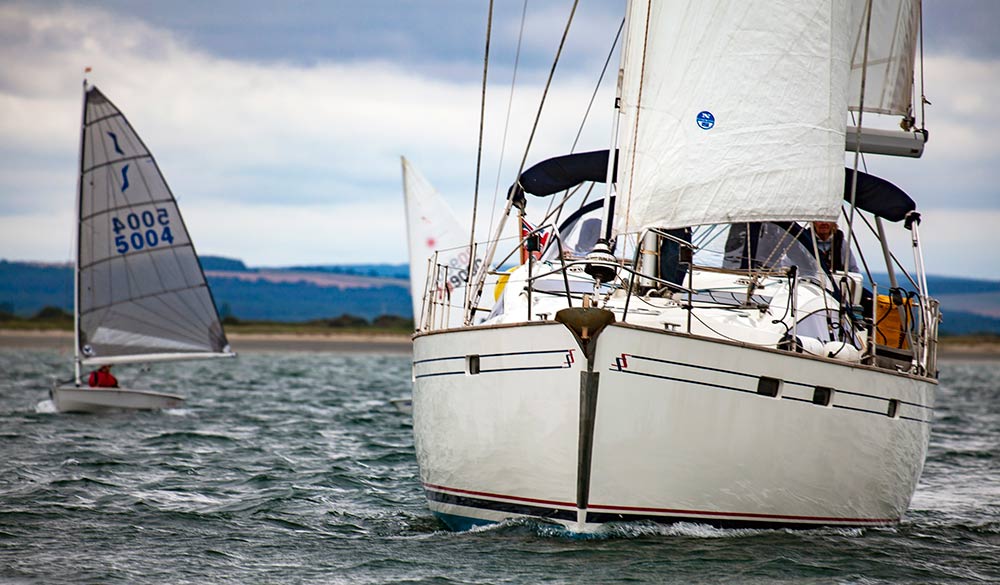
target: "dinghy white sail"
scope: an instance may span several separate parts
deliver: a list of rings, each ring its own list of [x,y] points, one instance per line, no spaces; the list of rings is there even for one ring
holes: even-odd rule
[[[415,448],[429,508],[453,530],[522,516],[557,523],[573,532],[591,532],[612,521],[693,522],[729,527],[877,526],[900,522],[918,483],[928,444],[935,392],[938,304],[927,292],[915,202],[892,183],[860,171],[863,152],[919,156],[926,133],[914,128],[913,69],[920,5],[910,0],[629,0],[610,148],[542,161],[517,176],[505,212],[528,205],[525,194],[552,195],[584,181],[607,183],[599,239],[584,259],[570,249],[593,237],[584,220],[553,235],[563,250],[528,262],[509,275],[498,306],[483,324],[473,324],[477,296],[471,299],[464,328],[422,328],[413,338],[413,408]],[[895,147],[874,139],[865,124],[873,114],[901,116],[905,131]],[[907,232],[913,264],[891,253],[883,229],[896,222]],[[818,223],[841,219],[847,231],[825,245]],[[854,236],[865,227],[881,246],[866,259]],[[491,250],[469,289],[473,295],[495,270]],[[868,267],[882,260],[891,285],[883,289]],[[852,270],[852,253],[861,257],[864,273]],[[920,133],[920,149],[900,146]],[[488,244],[495,250],[502,225]]]
[[[463,300],[469,279],[469,263],[470,251],[468,229],[459,219],[445,199],[408,159],[401,157],[409,255],[410,285],[414,321],[419,329],[421,323],[433,324],[435,328],[457,327],[462,325],[464,318]],[[488,312],[488,308],[477,320],[482,321]],[[475,268],[481,264],[481,258],[477,258]],[[491,301],[492,288],[486,296]],[[432,302],[424,303],[425,297]]]
[[[74,383],[54,386],[51,393],[56,410],[94,412],[118,409],[157,409],[178,406],[183,400],[181,396],[131,388],[90,388],[81,369],[108,365],[235,357],[227,341],[212,295],[176,202],[156,162],[125,116],[101,91],[85,82],[76,214],[75,327]]]

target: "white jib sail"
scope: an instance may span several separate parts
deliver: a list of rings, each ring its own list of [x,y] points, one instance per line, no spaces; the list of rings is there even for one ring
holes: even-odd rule
[[[623,50],[620,83],[622,118],[615,232],[635,232],[648,227],[670,228],[737,221],[835,220],[839,213],[843,191],[844,149],[851,42],[850,24],[864,4],[846,0],[635,0],[629,3],[627,41]]]
[[[78,278],[79,348],[81,360],[88,364],[112,357],[114,362],[129,361],[130,357],[155,360],[159,355],[202,357],[230,352],[217,311],[197,256],[173,196],[150,152],[120,111],[98,89],[91,87],[85,93],[78,220]]]
[[[469,244],[469,229],[464,227],[444,198],[414,166],[405,157],[401,157],[407,227],[410,268],[410,284],[414,321],[418,324],[421,317],[425,289],[439,297],[440,302],[450,297],[453,304],[461,305],[464,294],[461,290],[468,282]],[[428,269],[435,252],[438,252],[431,281],[428,285]],[[461,312],[457,311],[455,326],[461,324]]]
[[[869,112],[905,116],[910,115],[913,93],[914,64],[920,16],[920,0],[878,0],[872,2],[871,24],[868,36],[868,55],[865,82],[864,111]],[[850,110],[859,110],[861,80],[864,66],[866,16],[862,0],[853,0],[863,8],[852,11],[852,56],[851,75],[848,96]]]

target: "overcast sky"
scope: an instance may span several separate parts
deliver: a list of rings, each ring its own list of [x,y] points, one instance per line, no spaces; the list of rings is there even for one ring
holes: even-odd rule
[[[93,0],[86,2],[0,2],[0,258],[16,260],[71,261],[83,67],[94,68],[88,78],[121,108],[157,159],[176,196],[199,252],[239,258],[254,266],[407,261],[399,157],[404,154],[446,196],[460,217],[470,217],[475,168],[487,2],[466,0],[272,1],[253,0],[148,2],[132,0]],[[910,191],[922,212],[926,261],[930,273],[1000,279],[1000,113],[1000,34],[1000,0],[926,0],[925,5],[925,55],[930,141],[920,161],[868,157],[869,169]],[[548,70],[573,1],[529,0],[506,148],[502,147],[523,0],[497,0],[491,56],[484,163],[480,193],[484,207],[514,179]],[[624,0],[581,1],[528,162],[567,152],[578,130],[620,22]],[[607,148],[613,75],[605,81],[577,150]]]

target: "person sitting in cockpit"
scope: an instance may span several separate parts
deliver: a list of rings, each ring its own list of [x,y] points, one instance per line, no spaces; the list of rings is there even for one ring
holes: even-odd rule
[[[835,222],[814,221],[812,225],[803,232],[803,239],[811,251],[812,238],[815,237],[816,247],[819,253],[819,259],[823,268],[829,272],[844,271],[846,257],[848,272],[859,272],[854,256],[849,247],[844,245],[844,235]]]

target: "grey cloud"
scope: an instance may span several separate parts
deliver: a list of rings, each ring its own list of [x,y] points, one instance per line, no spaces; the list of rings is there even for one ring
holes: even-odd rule
[[[122,15],[138,17],[155,27],[167,29],[192,46],[216,56],[243,61],[280,62],[306,66],[328,61],[390,61],[422,73],[451,78],[474,78],[481,72],[487,16],[485,3],[456,0],[372,0],[367,2],[308,0],[277,2],[269,0],[214,0],[207,8],[203,1],[191,0],[138,4],[131,0],[95,0],[89,4]],[[530,76],[532,70],[548,71],[571,4],[562,0],[534,0],[528,4],[529,18],[520,64]],[[594,33],[620,18],[625,0],[594,0],[579,3],[563,67],[572,69],[593,61],[594,54],[605,55],[611,39]],[[523,4],[515,1],[495,4],[492,50],[499,70],[511,66]]]
[[[1000,36],[996,30],[1000,22],[1000,2],[993,0],[924,0],[923,5],[924,18],[925,50],[929,53],[943,53],[975,58],[1000,58]]]

